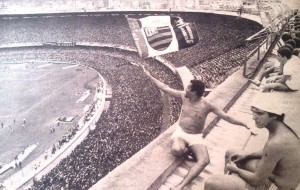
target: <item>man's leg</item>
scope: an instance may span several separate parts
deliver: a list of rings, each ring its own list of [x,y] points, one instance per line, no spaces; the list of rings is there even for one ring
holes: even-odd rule
[[[204,190],[245,190],[246,188],[246,182],[237,176],[235,175],[216,175],[207,179],[205,182]]]
[[[175,190],[181,190],[199,175],[203,170],[209,163],[210,162],[209,157],[209,155],[207,149],[205,145],[197,144],[190,146],[190,150],[194,153],[197,160],[194,166],[191,167],[188,173],[185,177],[176,187],[170,189]]]
[[[258,74],[256,78],[257,79],[251,80],[250,81],[257,86],[260,86],[261,82],[265,76],[267,78],[270,73],[274,72],[275,69],[274,64],[273,62],[268,62],[264,64],[261,70]]]
[[[189,151],[187,146],[187,142],[181,138],[179,137],[175,137],[172,142],[171,152],[174,156],[178,157],[182,157],[186,155],[187,155],[188,151]]]
[[[263,87],[263,92],[270,92],[271,90],[282,91],[290,91],[289,87],[287,85],[280,83],[267,83],[269,84],[265,84]]]

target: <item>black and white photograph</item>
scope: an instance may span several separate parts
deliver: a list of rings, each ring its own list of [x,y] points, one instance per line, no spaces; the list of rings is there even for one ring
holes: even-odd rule
[[[4,0],[0,0],[0,190],[300,190],[300,0],[295,0]]]

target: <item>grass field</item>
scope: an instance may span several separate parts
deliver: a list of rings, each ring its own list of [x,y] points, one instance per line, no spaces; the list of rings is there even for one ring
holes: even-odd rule
[[[81,66],[75,67],[68,67],[68,64],[25,63],[21,64],[13,64],[0,64],[0,157],[0,163],[9,163],[28,146],[34,144],[38,144],[37,148],[33,151],[29,157],[23,162],[23,166],[30,162],[50,147],[72,128],[72,123],[56,125],[55,120],[59,117],[63,116],[70,117],[75,117],[75,123],[83,114],[83,108],[91,103],[94,97],[96,84],[98,80],[98,74],[93,70]],[[93,93],[82,103],[75,103],[82,96],[81,92],[85,92],[90,87]],[[55,133],[50,133],[50,126],[55,126]],[[23,127],[24,119],[26,124]],[[3,122],[3,128],[1,125]]]

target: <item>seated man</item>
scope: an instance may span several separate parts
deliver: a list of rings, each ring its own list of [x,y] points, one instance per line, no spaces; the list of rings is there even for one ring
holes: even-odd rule
[[[278,49],[278,60],[283,66],[284,64],[283,70],[283,74],[278,76],[273,77],[267,80],[267,84],[265,84],[263,88],[263,92],[270,92],[271,90],[280,91],[295,91],[300,89],[300,74],[299,76],[300,70],[300,60],[298,56],[292,55],[292,52],[284,46]]]
[[[233,124],[240,125],[244,126],[248,128],[246,124],[238,119],[227,114],[218,108],[206,99],[203,95],[205,88],[205,86],[203,82],[199,80],[191,80],[190,83],[185,91],[176,90],[171,88],[153,77],[143,66],[144,72],[149,79],[161,90],[177,98],[181,98],[182,102],[182,112],[180,115],[179,121],[176,125],[176,129],[172,136],[172,146],[171,151],[174,156],[183,157],[189,154],[193,155],[196,161],[195,165],[191,167],[188,173],[182,181],[176,186],[170,189],[175,190],[181,190],[199,175],[202,171],[209,163],[210,161],[208,152],[204,142],[202,131],[203,131],[206,119],[209,113],[213,113],[225,120]]]
[[[291,107],[296,106],[295,104],[299,105],[299,101],[291,100],[287,93],[261,93],[256,97],[255,101],[253,101],[251,109],[253,113],[253,121],[254,119],[257,128],[266,128],[269,132],[269,136],[262,150],[250,152],[242,151],[227,151],[225,158],[230,161],[225,167],[233,174],[229,175],[223,175],[210,177],[205,184],[205,190],[256,190],[254,189],[263,190],[268,189],[272,182],[276,186],[281,190],[294,190],[300,182],[300,145],[298,125],[296,127],[294,121],[300,119],[294,118],[298,115],[296,114],[289,112],[290,115],[285,115],[286,111],[291,111]],[[287,104],[287,100],[296,102],[290,102]]]
[[[271,73],[277,73],[281,74],[283,73],[282,69],[283,71],[283,66],[281,66],[279,62],[268,62],[264,64],[263,65],[261,71],[259,72],[257,78],[253,80],[250,80],[250,82],[251,82],[257,86],[260,86],[261,84],[261,82],[265,76],[267,78],[269,77]]]
[[[261,82],[265,76],[265,78],[267,78],[274,74],[278,75],[282,75],[283,74],[283,70],[284,64],[285,62],[279,60],[277,56],[278,61],[272,62],[268,62],[264,64],[261,70],[258,74],[257,78],[255,80],[251,80],[249,81],[258,86],[260,86]],[[283,47],[287,48],[292,52],[294,51],[294,47],[290,44],[286,44],[279,49],[279,50],[283,48]],[[291,57],[287,54],[284,54],[288,57]]]

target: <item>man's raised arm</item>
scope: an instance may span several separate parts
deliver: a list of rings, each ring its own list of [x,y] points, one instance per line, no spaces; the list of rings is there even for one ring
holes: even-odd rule
[[[149,71],[146,70],[144,66],[142,66],[144,72],[151,81],[161,90],[171,95],[176,97],[181,98],[184,92],[182,91],[176,90],[171,88],[167,85],[163,83],[157,79],[152,76]]]

